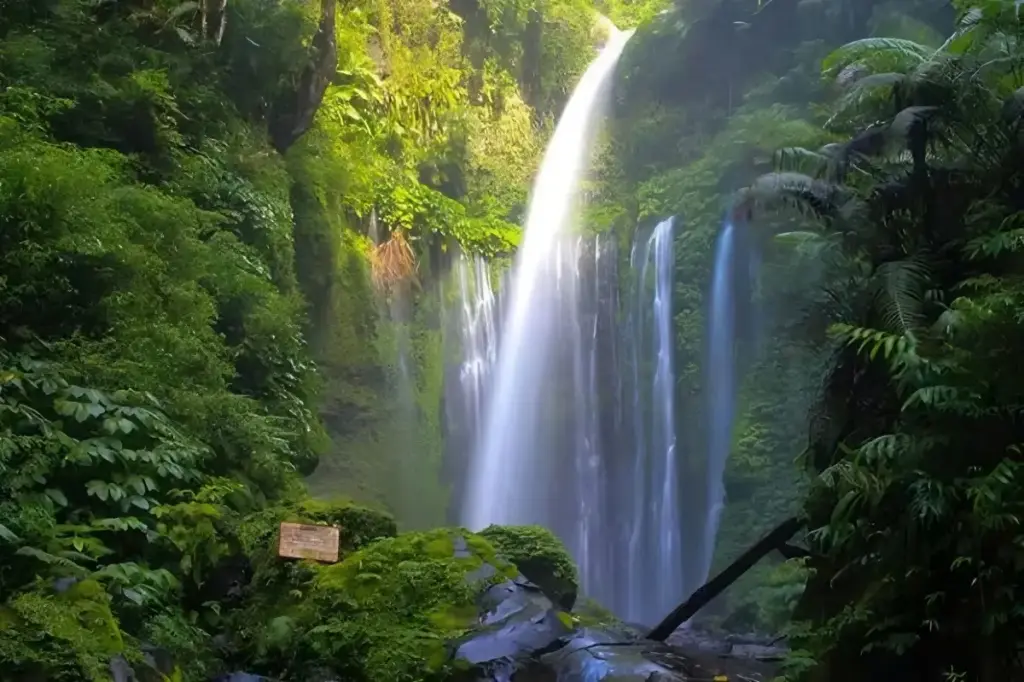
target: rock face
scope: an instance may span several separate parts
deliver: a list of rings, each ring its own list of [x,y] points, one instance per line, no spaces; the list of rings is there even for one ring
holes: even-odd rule
[[[780,649],[765,646],[767,642],[733,641],[687,631],[669,644],[643,639],[642,630],[610,619],[606,623],[594,624],[592,618],[584,618],[590,625],[580,625],[581,618],[568,614],[536,584],[524,575],[489,585],[478,598],[480,613],[476,629],[452,643],[453,669],[460,671],[454,679],[460,682],[668,682],[707,681],[724,674],[731,680],[768,680],[774,678],[775,666],[758,659],[762,649],[770,649],[772,657],[778,656]],[[503,556],[509,556],[510,534],[503,528],[492,528],[483,533]],[[466,580],[487,580],[500,572],[486,563]],[[522,557],[510,557],[518,567]],[[520,551],[530,543],[519,542]]]
[[[485,590],[480,598],[479,628],[452,644],[455,667],[464,671],[459,680],[479,682],[685,682],[693,677],[692,667],[687,659],[670,646],[642,639],[638,632],[625,626],[589,627],[577,628],[571,615],[559,608],[532,583],[522,577],[495,584]]]

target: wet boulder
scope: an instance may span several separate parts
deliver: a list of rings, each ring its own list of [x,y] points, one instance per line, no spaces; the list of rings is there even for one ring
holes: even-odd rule
[[[641,638],[634,632],[623,629],[586,628],[575,633],[561,649],[542,655],[534,667],[535,672],[512,678],[514,682],[684,682],[695,676],[691,661],[670,646]]]
[[[479,682],[684,682],[691,679],[692,666],[687,658],[670,646],[643,639],[638,631],[620,624],[597,627],[580,627],[572,616],[559,608],[532,583],[517,578],[489,587],[480,598],[481,614],[478,627],[454,644],[455,668],[465,671],[453,680]]]
[[[561,646],[561,640],[573,633],[573,621],[568,613],[558,609],[535,585],[520,577],[493,585],[483,592],[480,598],[481,614],[478,627],[454,646],[455,659],[461,664],[492,672],[499,670],[511,669],[553,646]]]
[[[579,582],[577,569],[570,555],[560,540],[548,529],[538,526],[492,526],[481,531],[480,535],[488,540],[501,556],[512,562],[527,579],[536,585],[559,607],[571,611],[576,602]]]

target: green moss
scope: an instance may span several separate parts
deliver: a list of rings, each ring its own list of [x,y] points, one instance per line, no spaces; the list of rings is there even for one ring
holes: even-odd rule
[[[72,681],[105,682],[109,680],[109,660],[120,653],[130,659],[139,658],[138,650],[125,646],[117,620],[111,611],[108,596],[100,584],[88,579],[78,583],[62,594],[31,591],[16,596],[0,609],[0,679],[10,679],[27,674],[35,674],[54,682]]]
[[[336,526],[340,528],[340,548],[342,553],[354,551],[377,539],[396,536],[397,530],[393,517],[385,512],[354,503],[346,499],[322,500],[311,498],[303,498],[248,516],[236,531],[244,552],[251,557],[258,557],[268,551],[276,551],[279,526],[281,522]]]
[[[618,623],[619,619],[610,611],[598,602],[590,598],[584,597],[578,600],[573,611],[573,618],[579,625],[593,627]]]
[[[342,678],[355,681],[398,680],[443,680],[447,664],[446,642],[463,634],[475,624],[478,611],[476,598],[489,582],[504,579],[510,567],[496,557],[496,551],[485,541],[462,531],[442,529],[406,534],[376,542],[351,555],[338,564],[318,568],[309,599],[302,609],[299,627],[310,628],[300,642],[305,655],[335,663],[334,672]],[[499,573],[485,582],[471,580],[471,573],[486,563],[494,564]],[[468,552],[456,552],[456,538],[465,536]]]
[[[540,526],[490,526],[479,534],[491,543],[499,553],[517,566],[524,576],[543,590],[553,601],[564,609],[571,610],[575,603],[578,590],[578,573],[573,561],[562,543],[552,532]]]

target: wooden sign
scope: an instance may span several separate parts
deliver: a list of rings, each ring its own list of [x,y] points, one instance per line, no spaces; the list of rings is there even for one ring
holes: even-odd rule
[[[330,563],[338,562],[339,557],[339,546],[340,532],[338,527],[309,525],[283,522],[280,526],[278,556],[283,557],[315,560]]]

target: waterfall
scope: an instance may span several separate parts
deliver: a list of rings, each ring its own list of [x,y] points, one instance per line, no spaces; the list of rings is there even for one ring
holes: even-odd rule
[[[680,502],[676,416],[672,293],[675,260],[673,246],[674,218],[661,221],[648,236],[638,232],[631,251],[630,266],[635,277],[623,342],[626,346],[630,385],[628,397],[632,460],[627,472],[630,510],[625,536],[625,592],[615,599],[613,609],[629,621],[653,624],[697,585],[694,577],[684,570],[682,513]],[[644,361],[648,359],[654,363],[649,369]]]
[[[453,485],[452,497],[455,503],[450,510],[451,521],[459,524],[461,511],[465,506],[466,486],[465,473],[471,453],[475,451],[481,435],[486,406],[498,353],[498,322],[501,310],[501,301],[493,286],[488,262],[480,256],[469,257],[461,253],[454,265],[454,281],[455,305],[446,309],[447,317],[445,347],[452,354],[448,360],[445,400],[448,431],[447,444],[448,479]]]
[[[707,552],[705,511],[697,500],[705,494],[703,457],[685,459],[678,433],[673,318],[675,220],[671,218],[635,235],[626,272],[622,273],[614,237],[582,236],[575,228],[576,202],[611,73],[630,35],[617,33],[582,78],[558,124],[534,185],[523,240],[511,277],[496,297],[482,261],[460,260],[456,267],[460,316],[452,331],[460,338],[458,359],[452,359],[447,399],[455,452],[450,458],[457,482],[458,522],[476,531],[492,524],[540,524],[562,537],[579,567],[581,590],[631,622],[653,624],[700,583]],[[621,277],[630,283],[628,298],[619,299]]]
[[[657,225],[651,237],[651,254],[655,269],[655,282],[653,306],[655,329],[653,355],[656,359],[656,367],[652,389],[653,412],[652,449],[654,480],[657,485],[653,500],[657,516],[655,532],[658,541],[657,566],[657,589],[654,597],[659,615],[664,611],[665,605],[679,602],[685,577],[682,568],[680,513],[678,495],[678,472],[676,467],[675,394],[675,379],[673,358],[674,342],[672,331],[672,299],[674,255],[672,238],[674,219],[670,218]],[[666,576],[675,576],[675,579],[665,580]]]
[[[730,217],[725,222],[716,242],[709,307],[705,378],[707,401],[707,441],[706,516],[699,552],[704,579],[710,572],[719,522],[725,499],[723,478],[727,459],[730,452],[737,390],[736,365],[737,311],[737,277],[741,275],[737,268],[741,252],[737,243],[736,227]]]
[[[541,482],[550,471],[550,458],[544,456],[536,439],[542,399],[542,382],[553,351],[552,325],[558,307],[542,286],[554,250],[573,229],[573,211],[612,72],[630,34],[614,32],[600,55],[587,69],[573,93],[557,125],[534,184],[522,244],[518,254],[509,311],[503,321],[503,336],[482,441],[470,464],[469,487],[464,523],[476,531],[494,523],[512,524],[543,523],[546,498]]]

